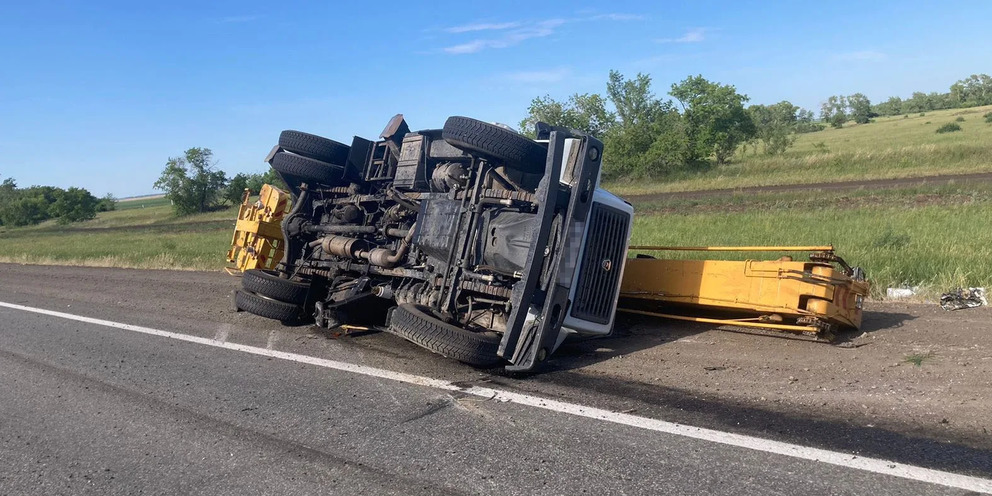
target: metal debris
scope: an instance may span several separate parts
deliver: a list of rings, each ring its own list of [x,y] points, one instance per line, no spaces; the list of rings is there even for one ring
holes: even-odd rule
[[[941,295],[940,300],[940,306],[945,310],[949,311],[982,306],[987,306],[988,302],[985,295],[985,288],[959,288],[955,290]]]

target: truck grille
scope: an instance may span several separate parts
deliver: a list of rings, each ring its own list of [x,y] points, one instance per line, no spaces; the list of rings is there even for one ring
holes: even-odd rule
[[[594,203],[591,210],[585,250],[579,268],[579,275],[571,313],[577,318],[600,324],[609,323],[619,284],[629,229],[629,216],[620,210],[601,203]]]

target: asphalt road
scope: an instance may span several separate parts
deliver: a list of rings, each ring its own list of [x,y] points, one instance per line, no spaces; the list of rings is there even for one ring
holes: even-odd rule
[[[0,302],[149,327],[205,340],[198,343],[0,306],[0,494],[128,494],[151,493],[212,494],[539,494],[974,494],[962,489],[682,436],[469,394],[461,390],[419,385],[218,346],[233,343],[444,380],[466,388],[478,385],[612,411],[632,411],[646,419],[670,420],[861,456],[874,456],[919,466],[988,478],[992,473],[988,450],[900,437],[894,433],[873,436],[835,426],[771,417],[773,425],[754,421],[762,412],[722,412],[730,407],[711,400],[701,407],[665,391],[644,392],[586,380],[565,369],[527,378],[502,377],[443,360],[391,336],[378,334],[340,340],[233,312],[225,303],[237,280],[204,273],[0,266]]]

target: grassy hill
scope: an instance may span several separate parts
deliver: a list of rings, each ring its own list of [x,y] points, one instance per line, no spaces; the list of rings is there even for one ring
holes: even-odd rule
[[[685,191],[785,184],[794,184],[910,177],[992,171],[992,128],[982,116],[992,110],[992,106],[956,109],[876,119],[873,123],[861,125],[850,123],[842,129],[832,129],[800,135],[794,146],[781,155],[771,156],[746,149],[729,164],[663,181],[614,182],[605,186],[619,195],[633,195],[660,192]],[[937,127],[954,121],[961,126],[962,131],[940,134],[936,133]]]
[[[69,225],[59,225],[51,221],[34,226],[11,229],[0,228],[0,262],[139,268],[209,270],[220,269],[225,266],[224,257],[229,247],[237,214],[237,207],[186,217],[175,217],[168,202],[157,201],[155,206],[129,208],[100,213],[96,219]]]
[[[659,199],[634,205],[638,213],[633,236],[634,244],[675,246],[696,245],[761,245],[834,244],[842,256],[867,270],[876,298],[884,294],[887,287],[920,286],[922,296],[930,297],[958,286],[992,286],[992,194],[987,183],[959,183],[939,186],[917,186],[886,190],[818,191],[727,195],[695,199]],[[732,164],[670,181],[614,185],[614,190],[626,195],[783,184],[796,184],[969,173],[992,171],[992,125],[983,118],[992,106],[877,119],[874,123],[850,126],[802,135],[787,153],[775,157],[749,152]],[[664,257],[715,258],[720,259],[769,258],[767,253],[724,253],[662,252]],[[952,121],[960,125],[961,131],[938,134],[936,128]]]

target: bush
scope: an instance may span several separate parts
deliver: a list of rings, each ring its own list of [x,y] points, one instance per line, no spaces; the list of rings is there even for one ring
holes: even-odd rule
[[[56,196],[56,200],[51,205],[49,209],[50,215],[55,218],[59,224],[66,224],[72,222],[77,222],[95,218],[99,200],[85,189],[75,187],[71,187],[66,190],[59,192]]]
[[[992,112],[989,112],[985,114],[984,115],[985,122],[990,123],[992,123]]]
[[[921,117],[924,117],[926,114],[923,112],[919,113],[920,118]]]
[[[965,122],[965,118],[962,116],[960,116],[955,119],[956,122]]]
[[[939,134],[960,131],[961,129],[960,125],[953,123],[948,123],[939,127],[935,132]]]

